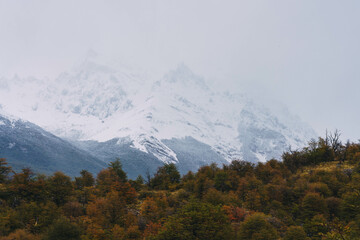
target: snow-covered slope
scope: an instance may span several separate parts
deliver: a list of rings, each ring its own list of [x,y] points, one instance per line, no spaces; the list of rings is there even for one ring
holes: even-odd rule
[[[23,168],[30,167],[33,171],[43,173],[51,173],[55,171],[62,171],[70,176],[74,176],[79,174],[81,170],[86,169],[93,173],[97,172],[106,166],[106,164],[88,153],[74,146],[68,142],[52,134],[29,122],[11,117],[0,115],[0,154],[1,158],[6,158],[9,163],[15,171],[19,171]]]
[[[162,162],[185,163],[174,148],[185,139],[191,139],[207,146],[221,159],[228,161],[235,159],[242,159],[252,161],[261,161],[280,157],[282,153],[290,145],[294,148],[299,148],[316,135],[309,126],[285,110],[275,116],[269,109],[241,94],[217,92],[209,88],[203,78],[198,76],[183,64],[166,74],[163,78],[152,80],[150,76],[139,71],[117,64],[107,63],[95,57],[88,57],[83,63],[70,71],[62,74],[56,79],[46,79],[26,78],[0,79],[0,108],[35,123],[58,136],[78,141],[91,140],[97,142],[106,142],[117,138],[117,144],[122,146],[125,142],[132,148],[154,157]]]

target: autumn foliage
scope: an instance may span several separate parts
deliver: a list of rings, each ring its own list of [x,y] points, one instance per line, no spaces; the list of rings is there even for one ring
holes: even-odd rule
[[[141,175],[135,180],[128,179],[119,160],[110,163],[109,167],[99,172],[96,177],[86,170],[81,171],[78,177],[72,179],[59,171],[50,176],[32,173],[31,169],[24,169],[20,172],[14,173],[4,158],[0,160],[0,240],[19,239],[71,239],[94,240],[141,239],[157,240],[196,239],[285,239],[359,239],[360,233],[360,143],[343,144],[335,138],[328,138],[311,141],[305,149],[285,152],[282,161],[273,160],[258,164],[237,160],[223,166],[212,164],[181,176],[175,164],[166,164],[145,182]]]

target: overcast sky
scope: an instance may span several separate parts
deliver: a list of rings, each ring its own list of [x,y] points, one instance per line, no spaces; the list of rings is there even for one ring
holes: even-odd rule
[[[324,135],[326,129],[340,129],[344,137],[357,142],[360,137],[360,1],[305,0],[291,1],[293,0],[259,1],[221,0],[217,1],[203,0],[153,1],[149,0],[137,1],[103,0],[99,1],[83,0],[40,1],[30,0],[0,0],[0,76],[11,76],[16,73],[21,76],[33,75],[40,77],[48,76],[53,77],[72,66],[90,49],[119,58],[124,62],[145,68],[158,73],[164,73],[182,62],[189,66],[196,73],[212,80],[216,84],[236,90],[245,90],[285,103],[291,111],[313,126],[320,135]]]

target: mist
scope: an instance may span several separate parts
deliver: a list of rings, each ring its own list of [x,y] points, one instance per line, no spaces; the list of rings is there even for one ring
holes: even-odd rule
[[[343,139],[357,141],[360,137],[360,112],[358,108],[360,83],[360,26],[360,1],[290,1],[286,0],[274,2],[266,1],[147,1],[45,1],[25,0],[12,1],[0,0],[0,76],[10,77],[14,75],[44,77],[53,78],[72,67],[91,49],[102,54],[116,58],[129,65],[138,66],[160,77],[179,63],[183,62],[196,73],[202,76],[219,90],[244,91],[256,98],[261,98],[271,104],[278,102],[287,105],[291,112],[299,116],[316,130],[319,135],[324,135],[326,130],[340,129]]]

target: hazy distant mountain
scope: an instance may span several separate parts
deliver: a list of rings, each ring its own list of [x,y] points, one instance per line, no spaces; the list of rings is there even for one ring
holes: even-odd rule
[[[79,172],[83,169],[89,170],[91,172],[96,173],[101,169],[106,167],[106,164],[92,156],[88,153],[75,147],[66,141],[61,139],[33,124],[29,122],[7,118],[1,115],[0,116],[0,154],[1,158],[6,158],[8,162],[13,169],[18,172],[23,168],[29,167],[35,172],[48,174],[57,171],[62,171],[71,176],[79,175]]]
[[[143,172],[165,162],[176,162],[183,171],[192,170],[203,164],[212,162],[225,163],[237,158],[257,162],[280,157],[283,151],[289,147],[296,148],[304,146],[315,134],[311,128],[286,110],[276,114],[242,94],[216,92],[207,85],[203,78],[198,76],[183,64],[166,74],[162,79],[154,80],[140,71],[100,60],[93,56],[87,58],[83,63],[70,71],[62,73],[56,80],[29,78],[0,79],[0,103],[3,109],[13,114],[35,123],[58,136],[77,141],[80,147],[106,162],[113,160],[117,156],[123,159],[126,170],[130,171],[134,174]]]

